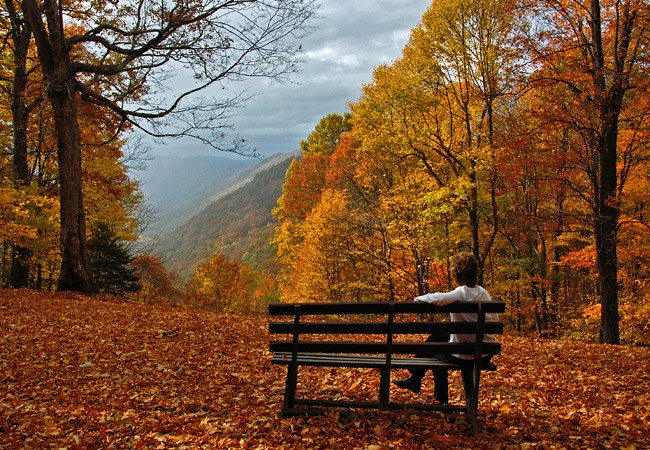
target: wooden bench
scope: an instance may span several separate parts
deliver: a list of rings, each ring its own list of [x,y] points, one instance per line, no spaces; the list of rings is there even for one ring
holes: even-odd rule
[[[505,312],[505,304],[501,302],[463,302],[444,306],[419,303],[325,303],[269,304],[269,316],[285,316],[285,322],[270,322],[269,329],[271,335],[270,350],[273,354],[271,363],[288,365],[282,413],[283,417],[300,414],[318,414],[324,411],[313,407],[333,406],[357,408],[404,409],[428,410],[450,412],[466,412],[476,433],[478,429],[476,419],[481,371],[493,371],[497,368],[491,363],[482,367],[480,354],[500,354],[500,343],[487,343],[483,341],[484,334],[499,334],[503,332],[503,324],[499,322],[485,322],[485,313]],[[363,368],[375,368],[380,370],[378,400],[371,402],[324,400],[295,398],[299,366],[317,366]],[[429,370],[435,367],[462,371],[465,405],[402,404],[390,402],[390,369],[424,368]],[[425,338],[414,334],[428,335],[434,333],[475,334],[475,343],[423,342]],[[468,368],[434,359],[433,354],[455,354],[474,355],[472,366]],[[477,322],[441,322],[452,312],[477,313]],[[380,318],[373,321],[369,317]]]

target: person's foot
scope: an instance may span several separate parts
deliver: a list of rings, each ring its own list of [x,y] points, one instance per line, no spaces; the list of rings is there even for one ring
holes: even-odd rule
[[[421,379],[410,377],[405,379],[392,381],[394,382],[392,383],[401,388],[410,390],[415,393],[419,393],[421,389]]]

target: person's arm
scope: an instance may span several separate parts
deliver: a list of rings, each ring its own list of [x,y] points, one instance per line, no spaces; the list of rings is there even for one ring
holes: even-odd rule
[[[428,303],[439,305],[443,306],[449,304],[459,301],[463,300],[462,290],[460,287],[452,291],[446,292],[440,292],[430,293],[413,298],[415,302]]]

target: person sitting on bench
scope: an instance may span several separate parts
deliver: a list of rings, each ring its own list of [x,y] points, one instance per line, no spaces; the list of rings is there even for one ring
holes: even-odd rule
[[[465,252],[452,257],[451,272],[456,282],[459,286],[454,290],[447,292],[435,292],[415,297],[414,301],[442,305],[466,301],[492,301],[489,292],[476,284],[478,267],[475,257],[470,253]],[[443,405],[448,403],[448,371],[443,368],[433,368],[434,382],[434,398]],[[426,373],[426,369],[409,369],[411,376],[405,379],[392,381],[396,386],[410,390],[416,394],[420,392],[422,379]],[[474,342],[476,335],[453,334],[449,335],[441,334],[432,334],[426,342]],[[438,360],[471,368],[474,356],[470,355],[434,355]],[[477,313],[451,313],[451,320],[459,322],[477,322]],[[486,316],[486,322],[498,321],[498,314],[489,312]],[[484,342],[495,342],[494,335],[484,335]],[[489,362],[493,355],[484,355],[481,361],[484,365]]]

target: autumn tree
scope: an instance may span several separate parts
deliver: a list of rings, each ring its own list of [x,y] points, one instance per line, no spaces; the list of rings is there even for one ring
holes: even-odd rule
[[[107,109],[121,121],[158,137],[191,136],[224,150],[243,150],[237,145],[224,145],[224,123],[229,111],[243,98],[212,99],[194,94],[210,86],[241,78],[264,76],[280,79],[294,71],[296,62],[293,56],[298,47],[291,38],[299,37],[314,9],[312,2],[288,1],[257,2],[252,0],[160,3],[144,0],[115,3],[106,1],[95,2],[92,9],[55,0],[22,0],[22,12],[33,33],[57,132],[61,209],[61,237],[62,259],[58,289],[90,291],[94,288],[89,274],[86,247],[86,223],[83,203],[81,141],[79,123],[79,102],[90,102]],[[192,74],[195,84],[182,92],[172,92],[166,104],[161,95],[170,72],[164,69],[172,62]],[[115,134],[124,127],[117,126]]]
[[[254,272],[249,266],[230,260],[221,254],[217,253],[199,266],[187,285],[187,291],[189,299],[196,306],[226,313],[262,313],[268,302],[273,296],[273,285],[269,282],[267,274]]]
[[[432,224],[426,197],[432,187],[431,180],[418,168],[416,160],[401,158],[380,150],[362,149],[354,128],[351,133],[344,135],[338,148],[331,158],[331,164],[327,174],[328,187],[344,194],[348,201],[348,214],[341,217],[348,222],[352,241],[348,253],[361,263],[371,275],[368,279],[369,286],[374,285],[377,297],[392,300],[403,299],[427,292],[428,278],[427,270],[435,242],[441,241],[433,238],[440,227]]]
[[[301,159],[292,161],[287,171],[282,190],[282,194],[278,200],[278,206],[273,210],[273,214],[280,222],[274,241],[277,247],[278,259],[281,269],[279,277],[284,281],[281,286],[287,287],[293,283],[293,278],[292,274],[296,268],[298,249],[305,237],[304,222],[311,210],[319,203],[325,184],[325,177],[330,161],[330,157],[339,144],[342,135],[350,129],[350,113],[342,114],[330,114],[322,118],[316,125],[313,131],[300,144],[302,152]]]
[[[352,116],[349,112],[343,114],[331,113],[322,118],[317,124],[312,132],[308,135],[306,139],[299,142],[303,157],[308,156],[313,154],[330,155],[335,151],[340,141],[341,135],[351,130],[351,125],[350,120]]]
[[[307,157],[288,174],[278,212],[284,213],[276,240],[283,271],[279,280],[283,298],[289,301],[335,301],[404,300],[427,290],[427,260],[433,241],[424,197],[429,184],[427,177],[414,167],[414,161],[404,161],[381,152],[362,151],[353,131],[341,135],[339,144],[331,155],[314,154]],[[325,176],[315,177],[314,167],[325,170]],[[317,191],[309,188],[315,179],[319,179]]]
[[[307,156],[288,171],[279,205],[275,212],[280,215],[281,224],[278,230],[275,241],[278,246],[279,261],[282,269],[279,280],[283,300],[292,302],[307,301],[345,301],[366,299],[369,291],[379,290],[375,270],[362,262],[353,248],[361,246],[361,237],[353,224],[365,220],[355,215],[348,193],[338,180],[345,176],[343,172],[355,169],[351,158],[337,158],[336,174],[332,174],[334,180],[330,179],[332,160],[339,152],[340,144],[331,155],[315,153]],[[344,135],[340,137],[341,143],[351,141]]]
[[[279,283],[286,300],[405,299],[425,290],[450,288],[448,257],[458,250],[470,249],[480,260],[483,280],[490,292],[508,302],[507,320],[521,333],[533,332],[545,337],[566,336],[591,337],[596,329],[596,316],[608,314],[605,301],[593,303],[603,292],[603,211],[613,207],[617,212],[615,239],[622,321],[626,342],[642,342],[647,331],[648,263],[647,185],[650,108],[647,69],[647,11],[634,2],[602,4],[602,24],[598,26],[593,3],[565,2],[526,3],[470,0],[434,2],[412,34],[400,60],[378,68],[357,102],[351,105],[353,130],[343,135],[335,151],[308,154],[288,171],[277,213],[281,223],[276,240],[283,270]],[[611,142],[612,125],[616,125],[616,154],[606,170],[616,169],[616,196],[607,201],[600,187],[606,185],[604,142]],[[598,45],[605,52],[602,67],[598,66]],[[600,41],[592,30],[602,27]]]
[[[511,42],[520,26],[514,13],[516,3],[484,0],[434,2],[424,15],[421,24],[415,28],[401,58],[390,66],[381,66],[375,71],[373,83],[364,86],[361,98],[353,105],[354,125],[358,127],[364,146],[419,161],[421,169],[443,190],[463,201],[467,216],[467,245],[479,263],[479,282],[483,281],[483,268],[498,229],[497,177],[493,153],[498,144],[493,140],[497,113],[500,104],[505,104],[519,76],[517,53]]]
[[[530,42],[530,50],[539,68],[532,78],[542,88],[556,85],[560,87],[552,97],[546,97],[555,122],[575,135],[572,148],[577,164],[584,175],[584,183],[575,179],[566,179],[567,185],[585,200],[592,212],[601,307],[600,342],[616,344],[620,342],[618,308],[618,263],[617,246],[622,197],[625,184],[635,166],[647,156],[647,145],[638,141],[646,139],[642,132],[648,121],[647,91],[648,25],[649,16],[647,4],[641,0],[610,1],[589,0],[568,2],[542,1],[533,7],[539,31]]]
[[[41,194],[36,186],[22,186],[17,188],[13,183],[12,179],[0,176],[0,245],[2,249],[2,275],[0,282],[4,285],[15,287],[11,275],[13,250],[17,247],[25,249],[29,252],[30,260],[37,260],[43,263],[56,260],[56,243],[58,215],[58,201],[54,198]],[[40,289],[43,285],[43,274],[39,268],[33,286]],[[30,275],[28,270],[28,283],[25,287],[30,286]]]
[[[30,269],[34,260],[52,259],[52,241],[57,232],[51,227],[59,215],[52,210],[59,205],[42,188],[41,183],[34,183],[34,173],[38,171],[29,155],[29,149],[34,143],[29,119],[42,103],[40,79],[31,38],[31,29],[22,16],[21,12],[14,0],[7,0],[0,3],[0,27],[3,45],[0,50],[0,109],[3,123],[7,125],[1,132],[8,138],[0,144],[3,155],[0,159],[0,189],[4,194],[0,195],[3,212],[0,218],[0,225],[6,232],[1,244],[3,249],[2,279],[7,285],[17,288],[30,286]],[[42,273],[40,264],[32,286],[42,287]]]
[[[557,332],[560,303],[560,281],[569,274],[561,271],[562,259],[572,247],[568,239],[579,231],[571,218],[575,212],[575,200],[568,192],[561,179],[571,171],[567,167],[565,136],[539,116],[545,105],[532,95],[519,96],[515,105],[505,114],[497,131],[498,139],[508,143],[500,149],[496,157],[500,182],[499,186],[501,215],[495,252],[492,256],[498,272],[490,276],[495,289],[494,294],[507,296],[510,306],[508,314],[516,315],[516,328],[520,331],[525,325],[525,316],[532,317],[534,328],[540,336],[549,337]],[[575,301],[586,304],[588,300],[575,296]]]
[[[3,29],[7,31],[3,41],[9,44],[4,49],[8,56],[12,70],[7,70],[2,78],[7,83],[2,85],[11,101],[12,145],[12,154],[13,178],[15,186],[27,186],[31,184],[30,171],[28,165],[28,119],[31,113],[42,100],[39,93],[34,96],[33,92],[39,92],[30,82],[30,76],[34,71],[34,65],[29,56],[32,33],[29,25],[22,16],[19,9],[13,0],[6,0],[2,3],[4,13],[0,19],[3,23]],[[12,250],[12,260],[9,278],[11,286],[16,288],[27,287],[29,278],[29,262],[32,253],[29,248],[16,244]],[[28,86],[33,93],[29,95]]]
[[[41,88],[39,66],[34,62],[33,47],[28,55],[32,64],[29,70],[28,88],[21,101],[29,101],[31,106],[25,109],[25,142],[19,145],[21,141],[15,137],[16,120],[9,121],[7,140],[2,142],[2,152],[10,158],[0,157],[1,185],[6,194],[3,198],[12,203],[2,204],[9,210],[21,210],[21,214],[3,214],[0,221],[5,230],[24,230],[19,233],[9,233],[2,244],[4,257],[2,262],[3,278],[8,266],[7,283],[15,287],[51,288],[58,278],[58,269],[60,265],[59,232],[53,225],[59,221],[58,202],[59,184],[56,151],[56,138],[53,132],[51,108],[38,98]],[[129,178],[126,164],[134,155],[124,139],[112,139],[116,123],[115,115],[108,115],[94,104],[86,103],[80,105],[80,123],[83,161],[82,170],[89,224],[108,220],[121,239],[131,241],[137,237],[138,217],[141,206],[141,197],[137,183]],[[5,47],[3,65],[0,104],[0,111],[6,112],[9,117],[14,117],[12,105],[16,104],[14,92],[15,51]],[[16,267],[23,268],[16,273]],[[105,141],[102,145],[94,144]]]
[[[138,279],[139,289],[134,292],[127,293],[128,298],[140,302],[152,304],[163,304],[178,305],[184,300],[185,296],[184,292],[179,288],[179,283],[166,269],[158,257],[147,254],[139,254],[133,258],[130,265]]]

